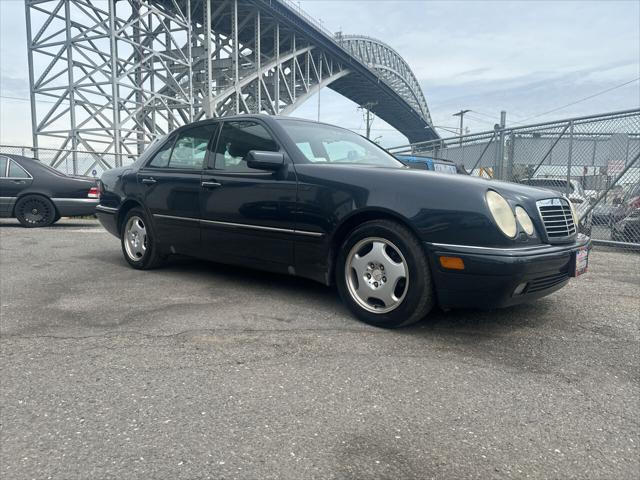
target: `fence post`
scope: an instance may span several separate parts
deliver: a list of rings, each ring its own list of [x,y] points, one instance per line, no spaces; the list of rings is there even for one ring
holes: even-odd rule
[[[572,188],[570,182],[571,178],[572,162],[573,140],[574,136],[574,124],[572,120],[569,123],[570,132],[569,139],[568,163],[567,166],[567,178],[566,193],[568,197],[571,193]]]
[[[507,152],[506,165],[505,180],[510,181],[514,181],[514,169],[515,147],[515,142],[516,136],[513,131],[510,131],[508,139],[508,147]]]
[[[505,180],[504,175],[505,171],[504,164],[504,149],[505,137],[506,115],[506,111],[501,111],[500,124],[499,136],[497,145],[496,152],[497,157],[496,166],[498,170],[497,175],[494,174],[494,178],[501,180]]]

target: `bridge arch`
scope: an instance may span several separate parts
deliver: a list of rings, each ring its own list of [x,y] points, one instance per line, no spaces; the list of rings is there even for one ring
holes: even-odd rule
[[[371,110],[414,142],[437,138],[419,82],[400,54],[380,40],[360,35],[334,35],[288,0],[108,0],[104,3],[81,0],[26,0],[27,23],[34,146],[42,142],[58,148],[136,156],[156,136],[186,123],[204,118],[240,113],[288,114],[325,85],[360,105],[374,104]],[[95,163],[76,167],[79,174],[103,166]],[[122,157],[116,156],[115,164],[122,162]]]

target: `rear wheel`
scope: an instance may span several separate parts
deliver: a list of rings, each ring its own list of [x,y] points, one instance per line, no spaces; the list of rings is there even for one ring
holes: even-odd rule
[[[140,269],[150,269],[155,268],[162,264],[164,258],[160,253],[144,211],[139,208],[132,208],[127,214],[123,222],[123,227],[121,231],[121,241],[123,253],[126,260],[133,268]]]
[[[336,282],[342,299],[354,314],[363,321],[372,325],[387,328],[396,328],[414,323],[422,319],[433,308],[434,298],[430,272],[427,258],[420,243],[408,229],[399,223],[385,220],[377,220],[364,223],[351,232],[343,244],[339,253],[336,268]]]
[[[15,213],[16,217],[21,224],[28,228],[45,227],[50,225],[56,221],[57,213],[53,204],[48,198],[38,195],[28,195],[19,199],[15,207]]]

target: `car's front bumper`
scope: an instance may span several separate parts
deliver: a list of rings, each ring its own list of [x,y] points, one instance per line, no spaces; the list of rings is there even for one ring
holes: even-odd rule
[[[434,283],[439,304],[446,308],[493,308],[513,305],[542,297],[562,288],[569,280],[575,267],[575,252],[583,247],[591,248],[590,238],[580,234],[574,243],[559,245],[542,245],[531,247],[505,249],[429,243],[424,244],[429,255]],[[440,264],[439,256],[460,257],[464,263],[464,270],[451,270],[443,268]],[[526,284],[521,293],[515,293],[522,284]]]

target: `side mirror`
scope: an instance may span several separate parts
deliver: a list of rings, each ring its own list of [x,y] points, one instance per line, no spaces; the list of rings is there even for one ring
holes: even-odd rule
[[[283,167],[284,163],[284,154],[281,152],[273,152],[252,150],[248,152],[246,159],[249,168],[264,170],[276,171]]]

